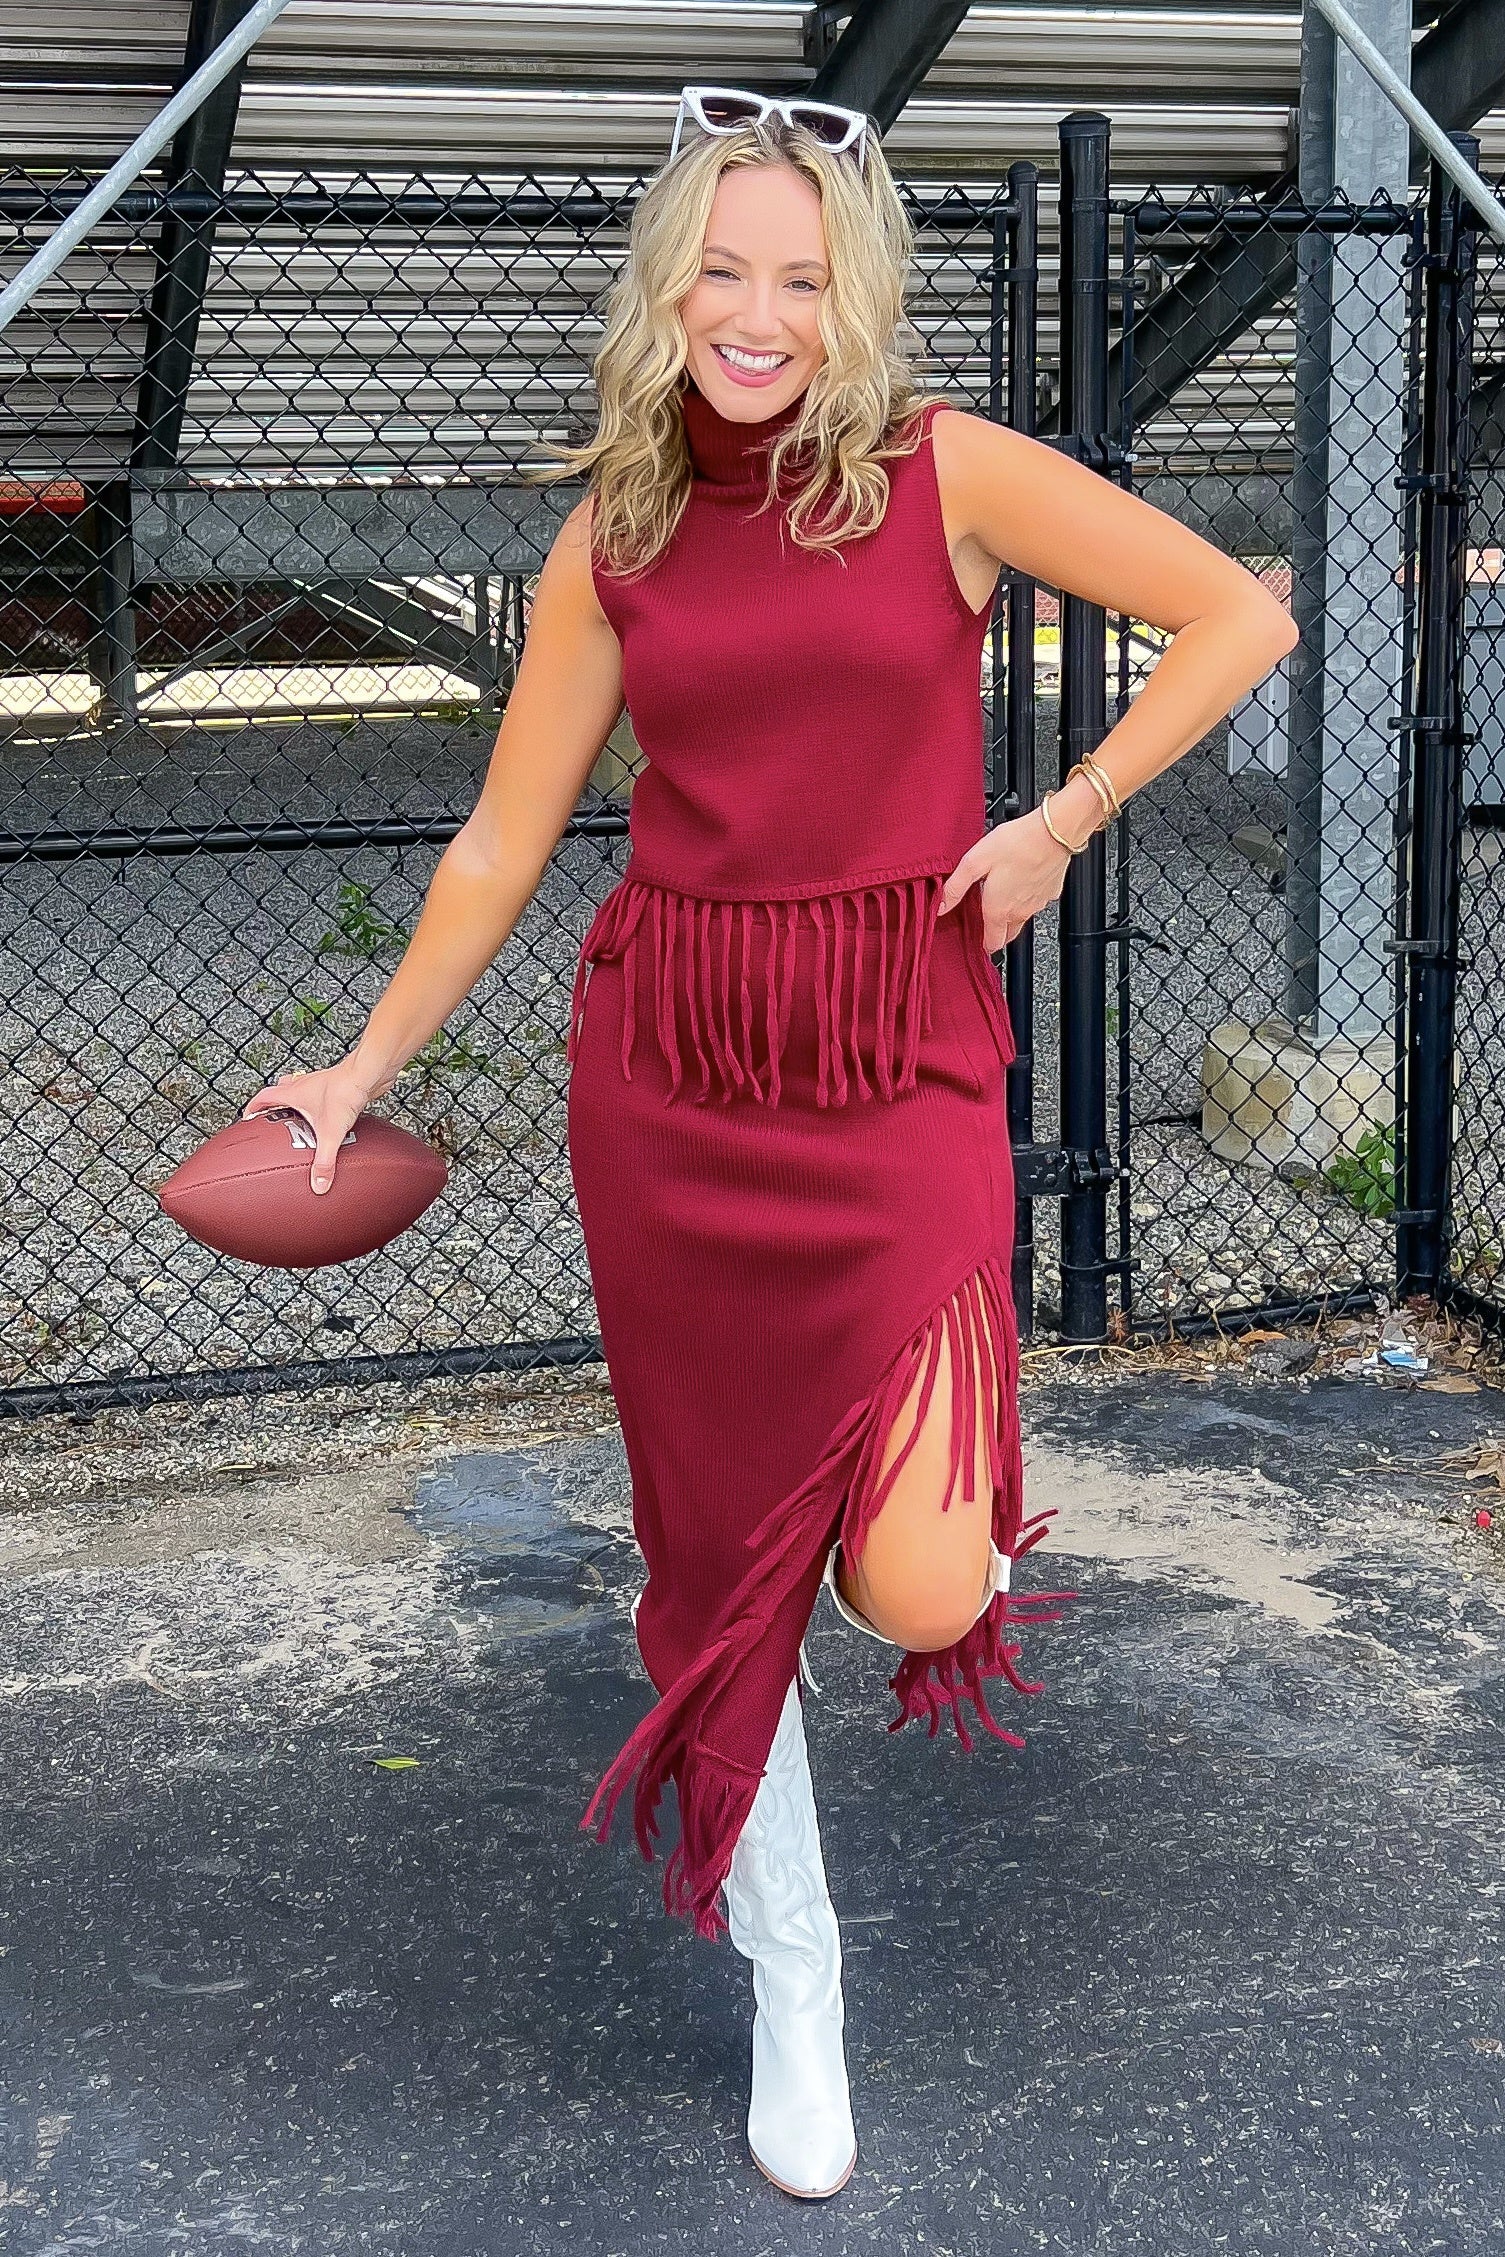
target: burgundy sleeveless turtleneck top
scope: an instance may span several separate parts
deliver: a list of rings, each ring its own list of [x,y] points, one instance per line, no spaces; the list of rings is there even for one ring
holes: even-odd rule
[[[797,547],[783,522],[788,499],[765,508],[768,446],[798,414],[799,400],[756,424],[729,421],[693,385],[680,396],[694,477],[685,512],[664,552],[636,579],[593,567],[598,598],[622,645],[625,702],[647,765],[633,784],[629,876],[695,893],[733,898],[788,898],[923,873],[947,873],[984,829],[981,661],[990,607],[976,613],[959,590],[947,548],[929,432],[941,401],[924,402],[918,450],[884,463],[891,490],[878,528],[826,552]]]
[[[943,881],[985,829],[981,659],[991,606],[974,612],[954,577],[944,530],[930,431],[941,401],[923,402],[916,451],[888,460],[886,512],[876,529],[825,552],[796,546],[783,519],[790,493],[767,508],[767,450],[800,403],[753,424],[730,422],[693,386],[680,396],[694,475],[685,510],[664,551],[637,577],[592,567],[599,600],[622,646],[625,699],[646,764],[632,787],[629,861],[588,929],[577,966],[567,1055],[574,1060],[589,971],[598,959],[619,956],[628,972],[620,1057],[628,1078],[641,1014],[670,1064],[669,1098],[779,1100],[797,981],[812,983],[819,1030],[813,1097],[818,1106],[915,1089]],[[982,945],[979,893],[971,887],[960,904],[966,972],[981,996],[1001,1056],[1014,1055],[1000,984]],[[652,956],[646,997],[633,976],[641,940]]]

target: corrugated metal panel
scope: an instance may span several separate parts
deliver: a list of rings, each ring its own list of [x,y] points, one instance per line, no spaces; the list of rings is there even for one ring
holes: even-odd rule
[[[315,149],[324,168],[379,169],[387,176],[407,168],[442,167],[448,175],[494,168],[584,166],[633,171],[657,168],[666,155],[674,110],[674,97],[623,92],[575,93],[461,89],[408,90],[393,94],[336,84],[270,86],[247,87],[240,109],[234,157],[251,168],[305,163]],[[1183,109],[1111,104],[1118,169],[1125,178],[1177,177],[1227,180],[1269,176],[1287,162],[1289,112],[1284,108]],[[994,177],[1019,157],[1054,164],[1057,122],[1069,104],[912,101],[885,141],[894,168],[911,172]]]
[[[257,47],[257,66],[304,76],[351,71],[372,81],[445,75],[540,78],[553,85],[620,74],[669,81],[734,63],[755,84],[773,88],[807,83],[802,37],[811,10],[797,0],[538,0],[294,0]],[[1273,56],[1283,83],[1299,39],[1299,6],[1273,7],[1265,0],[1201,10],[1170,0],[1136,8],[975,7],[934,67],[929,82],[937,90],[994,84],[999,69],[1029,72],[1051,87],[1074,78],[1080,68],[1137,74],[1140,50],[1168,85],[1178,52],[1194,78],[1203,78],[1218,57],[1238,83],[1269,78]],[[9,0],[0,19],[0,67],[83,79],[112,68],[172,71],[181,60],[189,12],[186,0]]]
[[[806,8],[795,4],[719,5],[701,0],[581,0],[575,5],[532,5],[529,0],[293,0],[256,49],[255,69],[300,74],[353,73],[372,82],[439,77],[520,78],[561,86],[574,79],[649,78],[663,83],[739,69],[745,76],[729,81],[778,88],[807,84],[811,72],[801,59]]]
[[[250,161],[298,161],[321,142],[307,133],[309,105],[331,101],[339,130],[335,160],[368,165],[400,153],[420,162],[445,159],[468,141],[478,163],[640,164],[663,153],[668,130],[627,116],[632,102],[648,100],[653,121],[687,74],[792,91],[809,82],[801,44],[806,8],[782,3],[720,6],[697,0],[581,0],[575,5],[530,6],[527,0],[294,0],[251,57],[239,152]],[[1277,10],[1033,8],[975,9],[930,73],[928,95],[896,128],[893,147],[909,161],[967,172],[996,161],[1021,102],[1053,111],[1127,95],[1185,116],[1189,145],[1217,149],[1225,117],[1295,99],[1298,19]],[[114,157],[158,106],[147,80],[162,83],[179,60],[187,7],[118,0],[107,10],[13,0],[0,31],[0,140],[15,161],[96,163]],[[1216,171],[1225,178],[1249,161],[1242,154]],[[437,104],[460,111],[452,125],[434,113]],[[1008,89],[1002,104],[985,98],[995,87]],[[1242,150],[1252,129],[1234,128]]]
[[[926,93],[991,92],[1005,86],[1011,99],[1034,94],[1066,97],[1067,102],[1132,93],[1167,104],[1295,99],[1299,81],[1300,17],[1290,12],[1172,12],[1164,8],[973,8],[927,76]]]
[[[71,79],[89,78],[114,69],[151,73],[165,81],[182,63],[189,11],[186,0],[66,0],[7,0],[0,16],[0,70],[52,74]]]
[[[812,75],[803,58],[804,7],[792,6],[633,5],[617,0],[568,7],[528,5],[525,0],[345,0],[294,0],[257,48],[252,74],[357,75],[375,85],[436,77],[532,80],[563,87],[578,79],[680,83],[686,75],[740,74],[731,80],[777,91],[803,87]],[[926,84],[935,93],[1008,87],[1012,95],[1150,89],[1169,99],[1292,94],[1299,65],[1299,16],[1290,12],[1035,7],[974,9],[933,67]]]
[[[166,93],[127,88],[0,84],[0,145],[10,166],[61,166],[79,164],[101,168],[114,161],[160,110]]]

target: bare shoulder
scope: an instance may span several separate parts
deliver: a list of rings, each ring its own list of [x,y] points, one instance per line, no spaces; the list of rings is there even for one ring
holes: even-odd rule
[[[944,475],[947,469],[1002,463],[1023,459],[1026,455],[1054,452],[1006,426],[947,400],[940,400],[932,420],[932,438],[938,469]]]
[[[960,538],[976,534],[996,555],[998,536],[1020,521],[1033,520],[1071,498],[1080,501],[1088,488],[1099,489],[1105,483],[1058,449],[986,417],[947,402],[932,419],[932,441],[936,478],[947,522]]]
[[[587,493],[568,513],[561,523],[550,550],[550,563],[557,558],[566,573],[589,575],[594,503],[594,494]]]
[[[577,609],[584,617],[606,621],[597,595],[591,561],[594,496],[588,493],[572,508],[561,523],[551,545],[539,581],[539,596]]]
[[[582,551],[588,556],[594,506],[594,494],[588,492],[568,513],[561,523],[555,544],[576,551]]]

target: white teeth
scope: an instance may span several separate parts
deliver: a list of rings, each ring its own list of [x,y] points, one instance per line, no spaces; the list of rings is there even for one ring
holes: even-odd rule
[[[765,372],[784,363],[788,359],[788,355],[776,353],[756,355],[731,346],[721,345],[716,349],[734,365],[752,372]]]

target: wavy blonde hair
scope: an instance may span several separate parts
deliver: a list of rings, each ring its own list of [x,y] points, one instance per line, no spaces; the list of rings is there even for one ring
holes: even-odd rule
[[[588,444],[560,449],[560,463],[527,475],[542,481],[583,474],[593,492],[592,551],[616,575],[645,571],[669,543],[688,501],[693,475],[679,398],[687,383],[687,338],[678,310],[700,276],[704,242],[718,181],[734,167],[785,163],[810,182],[820,197],[830,276],[816,314],[826,356],[802,396],[799,415],[769,450],[769,491],[758,513],[779,501],[781,483],[803,477],[788,504],[786,522],[793,542],[808,549],[830,549],[876,529],[887,506],[888,478],[881,461],[915,451],[920,429],[907,427],[920,398],[912,370],[925,348],[902,303],[915,236],[872,127],[863,166],[773,114],[721,137],[696,133],[646,188],[633,213],[626,260],[606,295],[606,331],[593,365],[599,401],[598,429]]]

